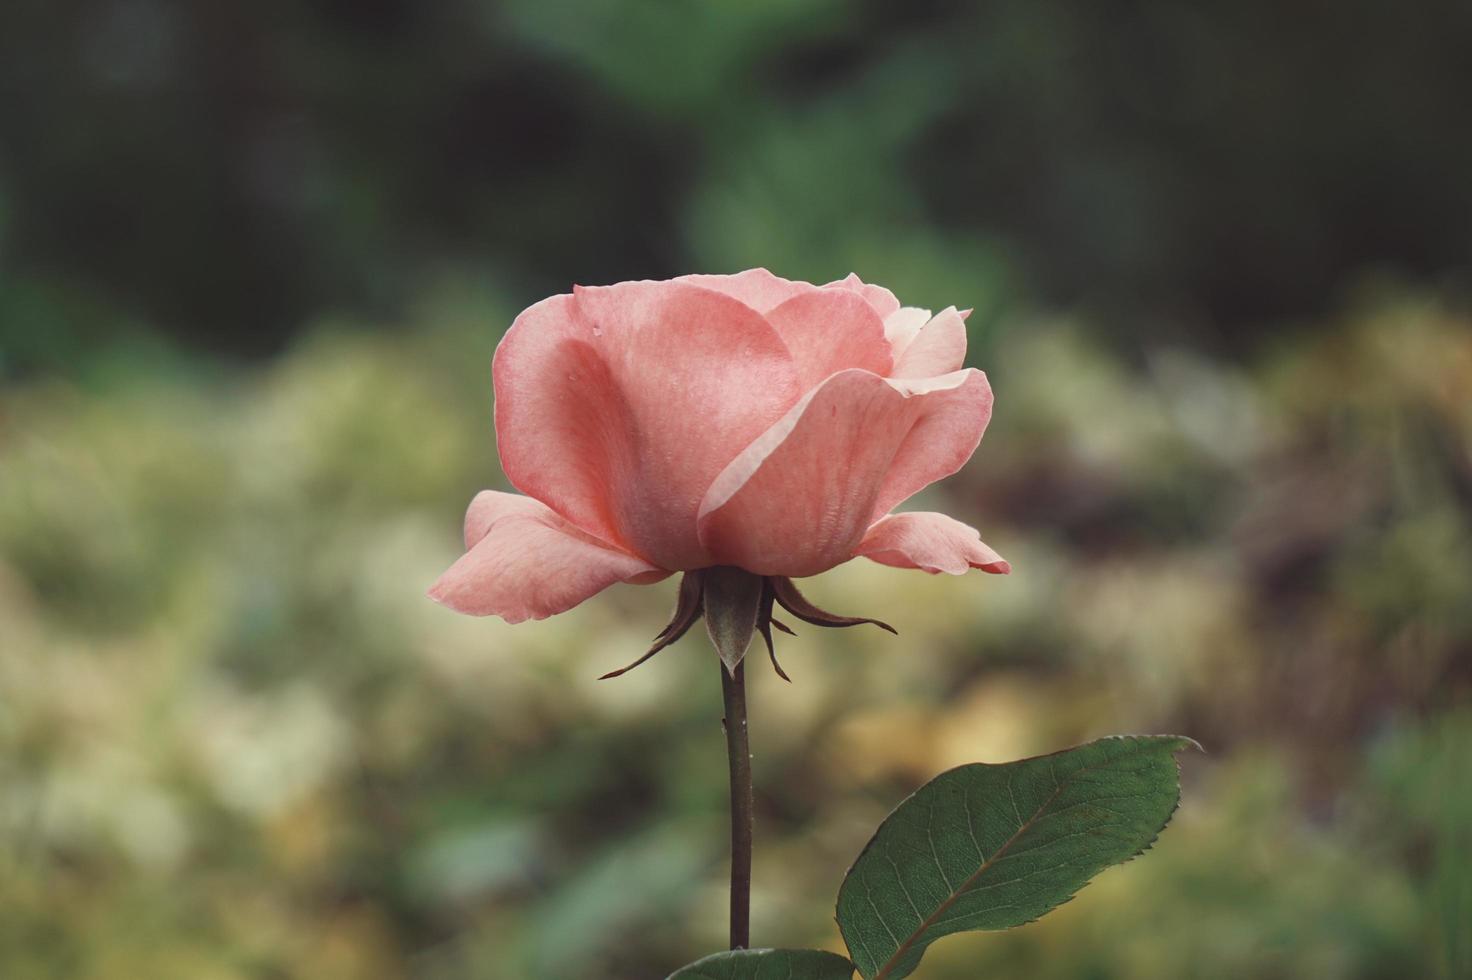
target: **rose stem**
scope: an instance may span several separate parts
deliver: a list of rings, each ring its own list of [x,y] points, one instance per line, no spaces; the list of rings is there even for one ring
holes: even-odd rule
[[[744,667],[743,661],[731,673],[721,664],[725,714],[724,725],[726,735],[730,776],[731,823],[730,945],[733,950],[748,948],[750,944],[750,898],[753,832],[753,800],[751,762],[749,746]]]

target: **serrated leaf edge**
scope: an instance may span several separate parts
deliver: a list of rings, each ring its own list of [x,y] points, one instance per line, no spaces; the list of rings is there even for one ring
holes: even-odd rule
[[[1156,832],[1141,848],[1109,868],[1126,864],[1152,848],[1179,808],[1181,799],[1179,787],[1180,765],[1177,753],[1188,748],[1206,752],[1199,742],[1187,736],[1173,735],[1111,735],[1053,752],[1002,763],[967,763],[941,772],[923,784],[897,804],[884,819],[845,873],[839,889],[840,894],[855,869],[873,846],[890,820],[924,788],[952,773],[980,766],[999,768],[1067,754],[1109,741],[1148,742],[1152,748],[1175,742],[1169,750],[1176,769],[1177,789],[1175,803]],[[871,980],[884,980],[897,962],[912,949],[916,940],[986,871],[1007,852],[1013,843],[1034,825],[1040,814],[1062,791],[1061,785],[1052,796],[943,902],[917,926],[885,961]],[[1028,924],[1070,901],[1092,881],[1092,877],[1072,894],[1013,928]],[[847,946],[848,937],[835,909],[835,920]],[[1071,773],[1069,778],[1099,768],[1090,765]]]

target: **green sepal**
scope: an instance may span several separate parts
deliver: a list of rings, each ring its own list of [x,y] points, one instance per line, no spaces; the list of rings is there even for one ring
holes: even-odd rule
[[[762,602],[764,584],[762,577],[732,566],[717,566],[705,570],[703,582],[705,619],[709,636],[728,672],[733,672],[744,656],[756,631]]]

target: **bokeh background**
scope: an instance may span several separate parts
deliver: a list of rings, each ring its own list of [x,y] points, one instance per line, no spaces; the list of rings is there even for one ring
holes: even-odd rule
[[[250,4],[147,0],[7,0],[0,8],[0,976],[13,980],[362,978],[632,980],[657,977],[724,944],[725,781],[716,662],[695,636],[616,683],[593,678],[640,653],[671,607],[674,586],[620,587],[555,620],[515,627],[451,615],[422,594],[457,553],[461,509],[478,488],[503,487],[490,428],[489,354],[517,310],[571,284],[762,266],[821,282],[856,271],[918,306],[972,306],[970,363],[988,370],[998,396],[994,425],[968,469],[920,499],[970,521],[1015,564],[1011,577],[933,578],[856,561],[810,583],[816,599],[895,622],[902,636],[856,631],[783,640],[790,687],[760,668],[751,680],[759,828],[754,935],[761,944],[839,946],[830,907],[843,871],[888,809],[941,768],[1053,750],[1108,732],[1186,732],[1209,750],[1184,759],[1185,804],[1149,858],[1112,870],[1040,924],[938,943],[920,971],[928,978],[1463,978],[1472,976],[1472,65],[1472,8],[1461,2],[1386,3],[733,0],[283,0]]]

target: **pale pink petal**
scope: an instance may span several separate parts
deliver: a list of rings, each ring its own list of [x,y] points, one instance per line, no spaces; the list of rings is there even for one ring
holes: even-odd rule
[[[923,378],[946,374],[961,368],[964,363],[967,345],[967,335],[964,320],[954,307],[949,307],[923,325],[897,359],[892,376],[898,378]]]
[[[695,274],[678,277],[675,281],[697,285],[731,296],[758,312],[765,313],[795,296],[815,291],[819,288],[808,282],[787,280],[773,274],[764,268],[755,268],[731,275],[709,274]]]
[[[814,290],[791,298],[766,314],[766,319],[776,329],[791,352],[798,371],[800,388],[806,392],[835,372],[848,368],[859,368],[881,375],[890,374],[892,362],[882,320],[862,297],[848,290]]]
[[[475,498],[466,516],[467,538],[477,536],[469,549],[429,590],[430,597],[454,610],[471,615],[498,615],[510,623],[543,618],[565,611],[620,580],[646,582],[664,577],[667,572],[591,537],[539,502],[514,495],[486,491]]]
[[[897,364],[910,343],[932,316],[931,311],[912,307],[903,307],[888,315],[884,320],[885,335],[890,344],[893,359]]]
[[[696,519],[701,496],[728,461],[779,418],[801,394],[791,356],[780,337],[760,314],[729,296],[685,282],[631,282],[608,287],[577,288],[574,296],[553,297],[524,312],[508,333],[495,357],[496,425],[503,467],[512,484],[600,539],[669,570],[702,567],[710,561],[697,536]]]
[[[958,575],[974,567],[993,574],[1010,573],[1010,564],[983,542],[976,530],[943,514],[930,512],[910,512],[885,516],[871,526],[854,552],[855,557],[866,557],[879,563],[896,567],[921,569],[932,574],[943,572]]]
[[[977,445],[990,414],[991,393],[982,372],[969,370],[919,382],[890,380],[862,370],[846,370],[831,376],[737,456],[713,482],[700,507],[700,536],[715,560],[761,574],[799,576],[816,574],[849,559],[870,525],[904,497],[959,468]]]
[[[850,273],[846,278],[826,284],[823,288],[834,289],[845,289],[858,293],[871,305],[881,318],[887,317],[900,308],[900,303],[891,291],[881,286],[865,283],[854,273]]]
[[[467,509],[464,522],[464,543],[467,551],[485,536],[494,522],[504,517],[516,515],[539,515],[547,509],[545,505],[527,496],[497,491],[485,490],[476,495]]]

